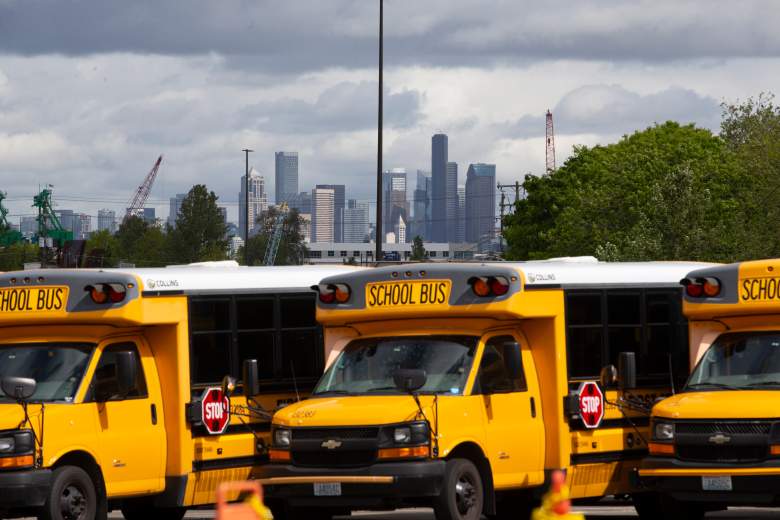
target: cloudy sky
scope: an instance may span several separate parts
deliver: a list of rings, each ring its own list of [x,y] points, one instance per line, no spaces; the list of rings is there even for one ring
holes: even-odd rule
[[[200,182],[215,190],[235,220],[240,176],[244,166],[242,148],[254,148],[250,162],[265,176],[268,191],[273,194],[273,151],[294,150],[300,153],[300,188],[308,189],[318,182],[346,183],[349,198],[373,201],[376,148],[377,0],[0,0],[0,190],[7,191],[13,215],[32,213],[32,197],[40,184],[53,184],[57,206],[95,214],[104,206],[121,211],[159,154],[165,157],[151,197],[160,217],[167,216],[167,198]],[[462,184],[469,162],[496,162],[499,181],[508,183],[544,169],[544,112],[553,110],[559,164],[575,144],[612,143],[626,133],[670,118],[718,130],[721,103],[780,89],[780,3],[773,1],[667,1],[385,0],[385,168],[430,169],[430,135],[441,130],[449,135],[450,159],[459,162]]]

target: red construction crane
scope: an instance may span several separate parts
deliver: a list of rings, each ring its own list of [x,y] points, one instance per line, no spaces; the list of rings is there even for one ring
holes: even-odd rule
[[[131,216],[143,217],[143,209],[150,194],[153,184],[158,172],[163,157],[161,154],[151,170],[146,176],[142,184],[137,189],[132,200],[126,210],[125,219]]]
[[[555,150],[554,137],[553,120],[551,111],[548,109],[546,116],[546,173],[551,174],[555,169]]]

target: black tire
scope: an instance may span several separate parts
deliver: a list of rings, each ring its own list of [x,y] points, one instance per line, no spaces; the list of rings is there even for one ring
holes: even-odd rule
[[[122,504],[121,510],[123,517],[127,520],[181,520],[186,514],[187,508],[183,507],[156,507],[149,505],[130,504]]]
[[[483,511],[484,497],[484,489],[480,473],[474,464],[466,459],[453,459],[447,461],[441,494],[434,499],[434,512],[437,520],[479,520]]]
[[[49,494],[39,516],[40,520],[93,520],[97,517],[98,497],[95,484],[86,471],[76,466],[63,466],[54,470]]]

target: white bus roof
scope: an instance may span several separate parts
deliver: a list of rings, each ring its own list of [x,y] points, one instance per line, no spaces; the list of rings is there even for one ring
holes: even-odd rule
[[[495,264],[514,267],[524,274],[526,286],[564,285],[639,284],[654,284],[677,283],[691,271],[705,267],[713,266],[718,264],[699,262],[662,261],[654,262],[599,262],[591,257],[556,259],[540,261],[516,262],[503,262]]]
[[[104,272],[115,272],[137,276],[141,280],[142,286],[141,290],[158,292],[181,291],[187,292],[196,291],[265,289],[280,289],[307,288],[319,283],[322,278],[354,271],[361,268],[350,266],[302,265],[298,266],[240,266],[233,262],[216,262],[156,268],[123,268],[99,269]],[[80,273],[88,270],[80,268]]]

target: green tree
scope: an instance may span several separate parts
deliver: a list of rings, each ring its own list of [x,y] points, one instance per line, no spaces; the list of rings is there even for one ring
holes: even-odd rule
[[[517,202],[515,213],[505,218],[504,227],[509,248],[507,258],[528,259],[559,256],[593,255],[610,260],[696,259],[729,261],[741,257],[744,250],[744,225],[748,215],[742,203],[751,180],[739,166],[734,154],[719,137],[704,129],[668,122],[630,135],[609,146],[575,147],[573,155],[554,173],[540,177],[527,176],[524,183],[527,197]]]
[[[91,234],[85,245],[84,267],[117,267],[119,258],[119,240],[107,230],[100,230]]]
[[[222,260],[227,258],[227,252],[226,225],[217,204],[218,197],[204,185],[195,185],[183,200],[176,221],[176,227],[168,232],[169,257],[177,263],[188,263],[212,260]]]
[[[411,257],[410,257],[412,261],[424,261],[427,257],[427,253],[424,247],[423,238],[418,235],[414,237],[411,252]]]
[[[304,222],[297,209],[290,209],[285,217],[282,228],[282,234],[274,265],[300,265],[304,263],[307,251],[304,241],[304,237],[301,230]],[[248,257],[249,265],[263,265],[266,250],[280,210],[275,207],[271,207],[259,217],[257,222],[259,230],[255,235],[250,237],[248,243]],[[243,260],[245,248],[241,247],[238,253],[239,260]]]
[[[22,270],[24,262],[35,262],[40,259],[39,248],[36,244],[32,244],[27,242],[19,242],[0,248],[0,271]]]
[[[163,266],[173,262],[166,252],[168,250],[166,236],[158,226],[151,225],[138,216],[131,216],[123,220],[115,236],[115,240],[118,247],[117,258],[122,261],[132,263],[139,267],[152,267]]]

